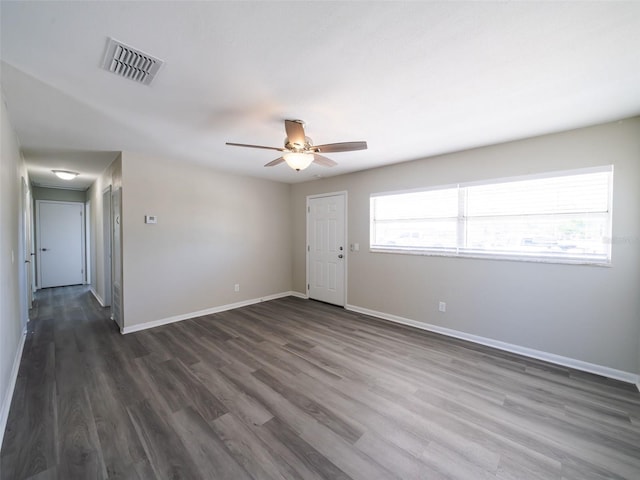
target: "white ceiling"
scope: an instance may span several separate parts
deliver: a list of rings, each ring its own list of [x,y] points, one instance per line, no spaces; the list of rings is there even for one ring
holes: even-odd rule
[[[177,2],[4,2],[0,2],[1,26],[2,89],[10,116],[35,182],[58,186],[49,170],[54,167],[80,171],[82,175],[69,185],[85,189],[120,151],[146,152],[243,174],[292,183],[506,141],[606,122],[640,114],[640,2]],[[366,139],[369,150],[327,155],[340,164],[332,169],[314,165],[298,174],[283,164],[269,169],[262,166],[279,155],[275,152],[225,146],[226,141],[281,147],[284,137],[283,119],[304,119],[307,133],[317,144]],[[109,35],[166,62],[150,87],[119,77],[99,68]]]

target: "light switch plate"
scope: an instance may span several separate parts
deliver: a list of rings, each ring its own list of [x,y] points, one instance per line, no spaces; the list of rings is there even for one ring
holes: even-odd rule
[[[153,215],[145,215],[145,223],[148,224],[157,224],[157,216]]]

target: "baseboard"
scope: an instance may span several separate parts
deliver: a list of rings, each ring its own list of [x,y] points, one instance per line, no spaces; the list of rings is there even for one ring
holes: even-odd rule
[[[101,307],[105,307],[104,301],[96,291],[93,286],[91,286],[90,291],[93,295],[100,305]]]
[[[4,397],[0,412],[0,449],[2,445],[12,399],[18,374],[24,346],[26,338],[26,329],[22,332],[21,336],[14,360],[11,372],[9,385]]]
[[[120,330],[122,334],[126,334],[148,329],[189,319],[239,308],[271,300],[292,296],[300,297],[301,293],[289,291],[280,293],[243,301],[214,307],[207,309],[174,316],[130,326],[126,326]]]
[[[309,299],[309,296],[305,294],[299,292],[291,291],[288,296],[292,296],[303,299]]]
[[[460,339],[533,358],[610,378],[633,384],[640,390],[640,376],[635,374],[575,359],[500,341],[455,330],[417,321],[410,319],[353,305],[346,305],[345,309],[355,312],[428,331]]]

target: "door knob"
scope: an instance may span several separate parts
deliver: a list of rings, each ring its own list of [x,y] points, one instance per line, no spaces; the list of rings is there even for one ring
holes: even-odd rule
[[[339,258],[343,258],[343,254],[339,254],[338,257]]]
[[[42,248],[41,251],[46,251],[49,249],[45,248]]]

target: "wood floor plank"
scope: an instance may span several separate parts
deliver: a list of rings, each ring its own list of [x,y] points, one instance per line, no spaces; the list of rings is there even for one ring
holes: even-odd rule
[[[397,469],[387,469],[381,465],[380,459],[375,459],[367,455],[322,424],[315,422],[309,422],[301,432],[300,437],[353,479],[368,480],[392,480],[400,478],[397,473]]]
[[[225,446],[223,442],[200,414],[189,406],[172,414],[172,423],[199,471],[201,478],[214,478],[222,480],[250,480],[251,476],[247,472],[232,456]]]
[[[0,456],[0,480],[226,478],[259,480],[349,478],[364,480],[419,478],[465,480],[640,479],[640,394],[632,385],[461,340],[390,323],[319,302],[287,297],[122,336],[109,314],[83,285],[37,291]]]
[[[562,475],[562,465],[560,461],[552,460],[548,457],[544,456],[537,457],[528,455],[522,455],[512,452],[507,452],[501,456],[496,475],[496,480],[519,480],[523,478],[534,480],[560,480]]]
[[[207,421],[212,420],[226,413],[227,409],[222,402],[204,386],[196,376],[178,359],[173,359],[157,364],[153,362],[147,362],[142,359],[140,365],[147,370],[156,391],[156,397],[166,403],[170,411],[174,412],[186,406],[193,406]]]
[[[72,479],[107,478],[107,473],[103,458],[103,452],[100,446],[94,417],[90,407],[87,394],[84,387],[79,387],[73,391],[69,389],[58,394],[57,401],[58,405],[59,457],[58,472],[61,478]]]
[[[212,427],[241,465],[256,479],[274,479],[319,478],[312,471],[308,470],[304,464],[300,463],[282,443],[274,437],[269,438],[269,442],[265,443],[256,434],[256,429],[251,429],[229,412],[211,423]]]
[[[428,441],[424,439],[413,436],[399,425],[387,416],[373,409],[365,402],[361,402],[359,398],[355,398],[348,393],[340,389],[340,384],[324,384],[307,375],[298,375],[291,384],[304,391],[311,397],[322,398],[325,406],[340,415],[346,416],[362,431],[374,431],[388,440],[395,441],[404,448],[417,455],[424,449]]]
[[[15,478],[27,478],[54,467],[58,462],[57,430],[58,432],[56,392],[54,382],[48,382],[40,385],[37,390],[26,391],[27,380],[23,379],[17,386],[7,424],[7,433],[3,442],[2,456],[0,458],[0,478],[9,480]]]
[[[188,329],[189,332],[193,332],[196,336],[210,340],[223,342],[232,338],[233,337],[217,327],[218,319],[215,315],[207,315],[189,320],[185,322],[187,326],[192,327]]]
[[[202,334],[201,331],[205,329],[194,322],[184,326],[182,330],[186,338],[188,338],[192,349],[195,355],[199,358],[201,363],[217,368],[227,365],[233,360],[228,360],[228,357],[221,353],[221,349],[217,345],[220,341]]]
[[[319,478],[327,479],[348,480],[351,478],[344,472],[318,451],[310,444],[304,440],[285,423],[274,417],[264,425],[280,442],[286,445],[306,467],[313,471],[318,473]]]
[[[128,407],[129,414],[143,445],[147,457],[153,470],[155,479],[200,479],[200,474],[190,455],[187,451],[178,434],[172,427],[153,407],[148,400],[135,405]]]
[[[371,432],[368,432],[356,442],[356,447],[369,456],[373,458],[377,458],[387,469],[392,470],[402,479],[411,480],[416,480],[428,478],[435,480],[442,480],[448,478],[445,474],[439,472],[431,468],[410,453],[402,449]]]
[[[178,358],[187,365],[191,365],[200,361],[191,348],[189,340],[183,336],[178,328],[172,325],[168,325],[167,328],[161,328],[151,332],[151,335],[155,336],[161,345],[161,348],[166,349],[172,358]]]
[[[231,382],[222,374],[217,369],[203,363],[193,365],[189,367],[202,382],[206,388],[215,393],[227,410],[248,424],[253,425],[261,425],[273,417],[274,415],[252,397],[248,395]]]
[[[28,478],[28,480],[57,480],[60,478],[57,465]]]
[[[264,369],[251,373],[254,377],[281,395],[286,399],[319,422],[326,426],[348,442],[353,443],[364,433],[357,424],[344,419],[337,415],[330,409],[312,399],[300,391],[289,387],[270,374]]]
[[[494,468],[487,469],[467,460],[467,458],[456,451],[441,445],[436,441],[432,441],[418,458],[431,469],[438,472],[448,478],[467,478],[477,480],[487,480],[494,479],[498,466],[498,461]]]
[[[95,421],[97,433],[108,478],[121,478],[130,475],[132,465],[146,459],[145,453],[126,409],[125,403],[119,401],[110,387],[105,374],[97,371],[92,376],[87,388],[90,403]]]

